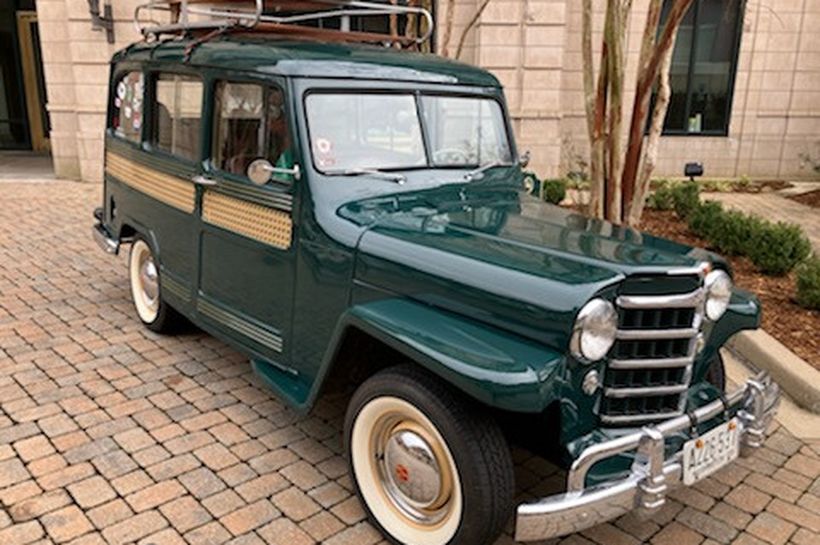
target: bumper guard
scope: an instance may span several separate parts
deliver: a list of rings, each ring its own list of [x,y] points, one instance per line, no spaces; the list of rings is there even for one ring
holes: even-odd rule
[[[764,442],[766,430],[776,412],[780,399],[780,389],[765,372],[747,381],[744,386],[726,396],[726,406],[722,400],[714,401],[695,410],[690,414],[682,415],[624,436],[588,447],[574,462],[569,470],[567,492],[517,506],[515,540],[520,541],[541,540],[575,533],[635,510],[646,517],[658,511],[665,504],[667,491],[682,482],[682,452],[678,452],[669,459],[664,460],[665,437],[692,428],[693,424],[702,424],[723,413],[729,408],[736,408],[740,431],[740,454],[747,457]],[[638,452],[629,478],[585,489],[586,476],[594,464],[609,457],[633,451]]]
[[[120,243],[117,239],[111,237],[102,225],[98,223],[92,227],[92,235],[94,240],[102,250],[109,254],[117,255],[119,251]]]

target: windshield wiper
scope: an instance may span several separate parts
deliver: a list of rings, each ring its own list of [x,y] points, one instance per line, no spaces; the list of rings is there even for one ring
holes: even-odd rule
[[[504,166],[514,166],[511,164],[496,160],[480,166],[475,169],[470,171],[463,176],[464,180],[469,181],[479,178],[483,175],[484,172],[492,168]]]
[[[381,171],[377,169],[357,168],[351,168],[349,169],[341,169],[325,171],[325,174],[329,175],[350,176],[357,176],[368,175],[385,180],[394,182],[400,185],[406,183],[406,178],[403,174]]]

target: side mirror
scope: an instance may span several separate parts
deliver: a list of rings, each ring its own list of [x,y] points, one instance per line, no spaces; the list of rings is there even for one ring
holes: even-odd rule
[[[531,158],[531,154],[530,150],[526,150],[519,158],[518,162],[519,164],[522,168],[526,168],[527,167],[529,163]]]
[[[267,159],[261,158],[253,161],[247,168],[247,176],[255,185],[264,185],[270,180],[272,174],[284,174],[293,176],[295,181],[299,181],[301,177],[301,171],[298,165],[294,165],[291,169],[274,167]]]

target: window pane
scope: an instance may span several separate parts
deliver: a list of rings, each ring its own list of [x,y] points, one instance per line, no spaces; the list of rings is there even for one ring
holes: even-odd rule
[[[688,82],[692,44],[694,33],[694,19],[695,9],[694,4],[682,22],[678,32],[670,70],[670,84],[672,92],[664,129],[674,131],[685,131],[687,127],[686,115]],[[671,6],[672,2],[664,2],[664,9],[666,13]]]
[[[115,87],[115,92],[111,125],[116,136],[135,142],[140,142],[143,119],[143,100],[144,78],[142,72],[129,72],[119,80]]]
[[[727,130],[734,72],[736,68],[737,44],[742,5],[741,0],[696,0],[687,14],[680,27],[674,52],[670,76],[672,95],[664,129],[670,132],[697,134],[706,133],[723,133]],[[667,0],[664,4],[662,22],[666,19],[673,2]]]
[[[438,166],[466,166],[481,165],[492,162],[509,163],[511,156],[502,112],[499,104],[494,100],[482,98],[423,96],[424,112],[427,123],[433,163]]]
[[[291,146],[283,95],[279,89],[267,88],[258,85],[222,82],[217,86],[216,105],[216,129],[213,154],[215,166],[224,171],[239,175],[246,175],[248,165],[256,159],[263,158],[280,168],[293,168]]]
[[[216,108],[218,119],[214,155],[214,162],[218,169],[236,174],[244,174],[249,164],[261,155],[264,143],[263,126],[263,91],[261,86],[241,84],[222,83],[218,86]]]
[[[374,169],[391,168],[399,169],[426,165],[426,160],[416,103],[413,95],[343,94],[315,93],[308,96],[306,103],[312,151],[316,166],[321,170],[368,168]]]
[[[698,17],[698,33],[691,91],[692,95],[689,118],[689,132],[714,131],[723,131],[727,123],[729,98],[735,50],[737,25],[740,8],[738,0],[701,0]]]
[[[201,121],[202,93],[202,84],[200,80],[191,77],[166,74],[160,74],[156,82],[156,102],[154,110],[155,127],[153,144],[159,149],[190,160],[199,160],[199,133]]]

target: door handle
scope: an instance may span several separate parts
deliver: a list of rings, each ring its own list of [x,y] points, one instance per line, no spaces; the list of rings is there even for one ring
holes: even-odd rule
[[[191,181],[196,185],[210,187],[217,185],[217,181],[203,176],[199,175],[192,178]]]

